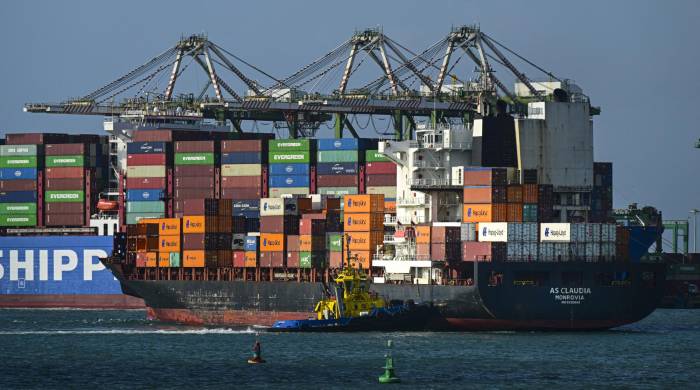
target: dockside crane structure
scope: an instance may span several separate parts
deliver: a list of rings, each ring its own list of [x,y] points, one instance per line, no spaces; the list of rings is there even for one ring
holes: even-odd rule
[[[243,132],[242,121],[271,121],[276,128],[287,128],[291,138],[315,136],[321,125],[333,121],[335,137],[343,137],[346,129],[355,137],[359,137],[357,117],[383,116],[393,122],[393,135],[376,132],[380,138],[409,139],[414,136],[417,117],[428,118],[434,122],[462,121],[469,122],[476,117],[489,114],[497,99],[505,99],[511,106],[511,110],[522,112],[527,101],[548,99],[514,64],[516,58],[552,79],[558,78],[514,52],[484,33],[476,26],[463,26],[453,29],[443,38],[417,53],[384,34],[381,29],[368,29],[356,32],[347,40],[329,52],[284,78],[275,77],[201,35],[194,35],[180,39],[175,45],[115,80],[79,98],[57,103],[27,103],[24,108],[26,112],[102,116],[140,123],[199,123],[207,119],[229,124],[235,132]],[[206,77],[205,85],[200,89],[176,93],[179,83],[188,67],[201,69]],[[509,90],[501,77],[508,74],[529,88],[530,96],[522,98]],[[473,64],[472,70],[459,69],[459,63]],[[162,86],[157,82],[166,76],[168,82]]]

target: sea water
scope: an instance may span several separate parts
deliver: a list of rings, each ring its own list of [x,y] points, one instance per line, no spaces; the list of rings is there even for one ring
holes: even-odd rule
[[[641,322],[608,331],[588,332],[381,333],[283,334],[259,332],[263,357],[268,363],[254,366],[246,363],[260,328],[200,328],[157,323],[146,320],[144,311],[51,310],[2,309],[0,313],[0,389],[25,388],[306,388],[364,388],[378,386],[377,378],[383,371],[387,340],[392,339],[396,373],[405,388],[610,388],[696,388],[700,382],[700,310],[658,310]]]

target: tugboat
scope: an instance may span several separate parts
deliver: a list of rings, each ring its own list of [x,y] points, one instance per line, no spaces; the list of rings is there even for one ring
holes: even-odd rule
[[[370,283],[367,274],[360,268],[344,267],[335,278],[335,290],[333,295],[326,289],[326,298],[319,301],[314,308],[315,318],[303,320],[285,320],[276,322],[267,331],[278,332],[318,332],[341,331],[391,331],[424,330],[433,313],[432,307],[425,305],[417,305],[410,301],[405,302],[399,301],[388,302],[377,294],[369,290]]]

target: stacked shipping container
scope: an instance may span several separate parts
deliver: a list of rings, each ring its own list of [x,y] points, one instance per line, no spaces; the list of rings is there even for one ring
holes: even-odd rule
[[[288,140],[270,140],[268,144],[269,150],[269,197],[274,198],[278,197],[284,194],[297,194],[306,195],[311,193],[311,166],[314,148],[315,145],[314,140],[306,139],[292,139]]]
[[[0,226],[11,226],[16,227],[37,225],[37,205],[38,201],[37,186],[37,177],[38,173],[37,164],[41,157],[37,145],[0,145]]]
[[[181,215],[188,211],[184,207],[185,200],[192,199],[218,198],[217,166],[219,159],[219,143],[215,141],[179,141],[174,143],[174,168],[173,187],[174,211],[177,215]]]
[[[265,173],[263,167],[267,160],[266,147],[266,141],[260,140],[230,140],[221,142],[221,192],[220,197],[223,199],[246,200],[258,200],[263,197],[263,183],[262,178]]]
[[[126,203],[126,224],[133,224],[144,218],[165,218],[165,199],[168,192],[167,173],[167,167],[171,166],[170,144],[165,142],[132,142],[127,144]]]
[[[396,164],[390,160],[385,156],[374,149],[365,151],[365,192],[368,194],[383,194],[385,197],[385,213],[396,213],[396,192],[397,170]]]
[[[44,213],[46,226],[84,226],[89,218],[89,206],[87,206],[88,213],[86,217],[86,197],[90,192],[93,177],[91,167],[94,168],[97,157],[97,149],[95,144],[71,143],[73,144],[48,144],[44,145],[45,161],[45,190],[44,194],[45,208]]]
[[[354,138],[346,138],[344,139],[318,139],[318,144],[317,163],[316,167],[317,177],[317,193],[322,194],[336,195],[359,194],[359,176],[361,157],[364,157],[364,148],[366,144],[363,140]]]
[[[373,255],[377,253],[377,246],[383,243],[384,225],[384,194],[368,194],[366,195],[346,195],[343,199],[344,204],[343,213],[345,244],[343,261],[352,266],[361,266],[365,269],[369,269]]]
[[[186,214],[182,217],[182,267],[205,267],[212,268],[233,266],[232,239],[232,204],[230,200],[208,199],[187,199],[182,202]]]

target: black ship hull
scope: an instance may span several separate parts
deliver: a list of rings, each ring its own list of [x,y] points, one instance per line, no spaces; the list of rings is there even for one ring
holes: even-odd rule
[[[434,308],[426,313],[425,328],[429,330],[596,330],[607,329],[638,321],[650,314],[657,306],[663,294],[664,264],[596,263],[489,263],[474,263],[473,284],[467,285],[372,284],[372,290],[389,300],[411,301]],[[324,296],[322,283],[302,283],[294,281],[253,282],[249,281],[157,280],[130,280],[124,277],[120,264],[110,264],[125,293],[143,298],[151,318],[160,321],[199,325],[256,325],[270,327],[276,320],[309,319],[314,304]]]

